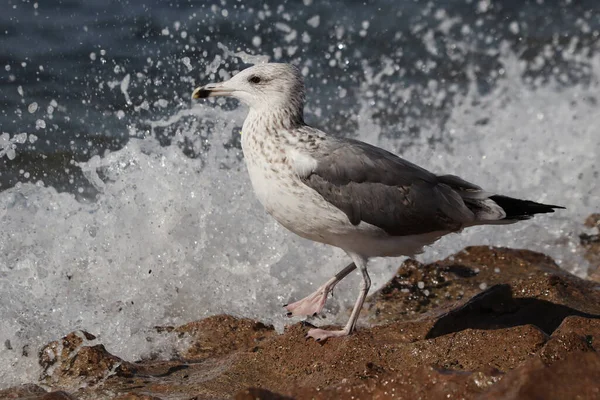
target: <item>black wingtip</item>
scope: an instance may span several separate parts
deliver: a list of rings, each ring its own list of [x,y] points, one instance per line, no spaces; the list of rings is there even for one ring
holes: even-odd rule
[[[557,209],[567,209],[562,206],[544,204],[526,200],[522,200],[500,195],[494,195],[489,198],[497,204],[505,211],[506,215],[505,219],[512,219],[517,220],[528,219],[532,217],[536,214],[545,213],[553,213]]]

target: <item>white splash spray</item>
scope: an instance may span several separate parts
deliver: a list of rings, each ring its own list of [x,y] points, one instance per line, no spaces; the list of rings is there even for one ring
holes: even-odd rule
[[[0,193],[0,321],[0,335],[5,342],[0,354],[0,381],[3,387],[36,380],[39,371],[36,356],[40,346],[76,329],[85,329],[97,335],[110,351],[131,361],[155,351],[168,351],[168,345],[150,329],[156,325],[179,324],[219,312],[251,317],[282,327],[286,321],[281,304],[304,296],[345,265],[343,252],[290,235],[267,216],[253,196],[239,149],[227,145],[246,115],[243,107],[230,112],[200,104],[152,125],[152,129],[174,125],[178,127],[173,146],[161,147],[153,138],[131,139],[125,148],[80,164],[87,178],[100,192],[96,203],[81,203],[70,194],[40,185],[24,184]],[[595,105],[587,99],[596,95],[600,86],[596,80],[590,85],[559,89],[551,84],[531,89],[522,86],[517,59],[505,54],[506,75],[496,90],[484,97],[473,92],[457,100],[446,129],[452,140],[444,146],[429,147],[428,138],[436,135],[438,126],[425,127],[421,146],[405,147],[405,139],[380,139],[366,100],[360,114],[359,138],[390,149],[431,170],[453,172],[490,189],[513,195],[567,206],[567,210],[512,226],[473,228],[443,239],[422,256],[424,260],[438,259],[471,244],[503,245],[547,252],[565,268],[582,276],[586,269],[576,244],[581,221],[600,204],[600,189],[596,186],[600,137],[593,129],[600,123]],[[353,301],[355,278],[341,283],[329,307],[334,312]],[[385,282],[399,262],[395,260],[378,260],[371,269],[375,287]],[[176,143],[190,141],[195,150],[206,149],[198,160],[185,156]],[[5,149],[23,140],[2,136]],[[595,77],[600,76],[599,60],[594,60]]]

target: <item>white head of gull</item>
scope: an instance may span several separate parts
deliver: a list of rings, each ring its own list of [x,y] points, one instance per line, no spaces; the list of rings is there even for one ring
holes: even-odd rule
[[[353,261],[305,299],[285,305],[289,316],[320,314],[328,295],[339,281],[358,267],[362,277],[358,297],[347,324],[339,330],[310,329],[306,335],[318,341],[350,334],[355,328],[358,316],[370,287],[367,263],[370,257],[413,256],[444,235],[475,225],[512,223],[531,218],[534,214],[551,212],[561,207],[512,198],[487,191],[454,175],[436,175],[385,150],[356,140],[332,137],[304,123],[303,110],[305,97],[303,79],[298,69],[290,64],[267,63],[253,66],[240,72],[229,80],[221,83],[211,83],[196,89],[191,96],[195,99],[217,96],[232,96],[247,104],[250,109],[242,129],[242,146],[248,171],[255,193],[269,214],[285,227],[304,238],[342,248]]]

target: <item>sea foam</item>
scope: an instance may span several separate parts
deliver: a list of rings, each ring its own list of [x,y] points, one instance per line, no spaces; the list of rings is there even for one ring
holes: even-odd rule
[[[38,380],[37,352],[42,345],[76,329],[84,329],[94,333],[110,352],[130,361],[157,354],[167,356],[174,344],[152,330],[155,325],[180,324],[217,313],[256,318],[281,328],[287,321],[281,304],[305,296],[348,262],[342,251],[297,238],[275,223],[260,206],[252,193],[240,148],[234,144],[246,111],[243,106],[230,111],[200,103],[163,120],[150,122],[151,130],[170,129],[175,132],[171,146],[161,146],[153,136],[133,130],[128,144],[120,150],[92,158],[78,165],[99,194],[90,202],[41,184],[21,184],[0,193],[0,336],[5,342],[0,351],[0,385],[7,386]],[[424,126],[418,140],[380,135],[380,127],[373,123],[369,100],[363,100],[356,137],[383,146],[432,171],[457,174],[492,191],[568,207],[564,210],[510,226],[471,228],[460,234],[445,237],[419,257],[426,262],[450,255],[466,246],[479,244],[525,248],[548,253],[566,270],[585,277],[587,267],[577,243],[583,219],[600,205],[600,189],[597,183],[600,148],[599,119],[595,97],[598,93],[599,59],[591,60],[594,77],[590,83],[565,87],[549,82],[537,85],[523,85],[517,57],[507,54],[503,56],[505,72],[497,87],[483,96],[475,89],[457,98],[444,128],[446,140],[430,145],[429,138],[439,136],[439,125]],[[358,280],[354,277],[339,285],[329,307],[331,317],[354,300]],[[374,260],[370,269],[375,289],[392,275],[400,260]],[[183,142],[201,156],[190,159],[181,148]],[[368,84],[378,85],[375,74]]]

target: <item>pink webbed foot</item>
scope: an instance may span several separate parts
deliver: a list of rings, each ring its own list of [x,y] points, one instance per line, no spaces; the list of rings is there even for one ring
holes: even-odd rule
[[[284,306],[287,310],[287,317],[300,316],[312,316],[321,312],[325,304],[330,289],[327,288],[327,285],[323,285],[316,290],[315,292],[300,300]]]
[[[316,340],[314,341],[320,342],[325,342],[328,338],[348,336],[349,332],[347,329],[332,331],[321,329],[316,328],[314,329],[310,329],[307,334],[305,338],[312,338]]]

